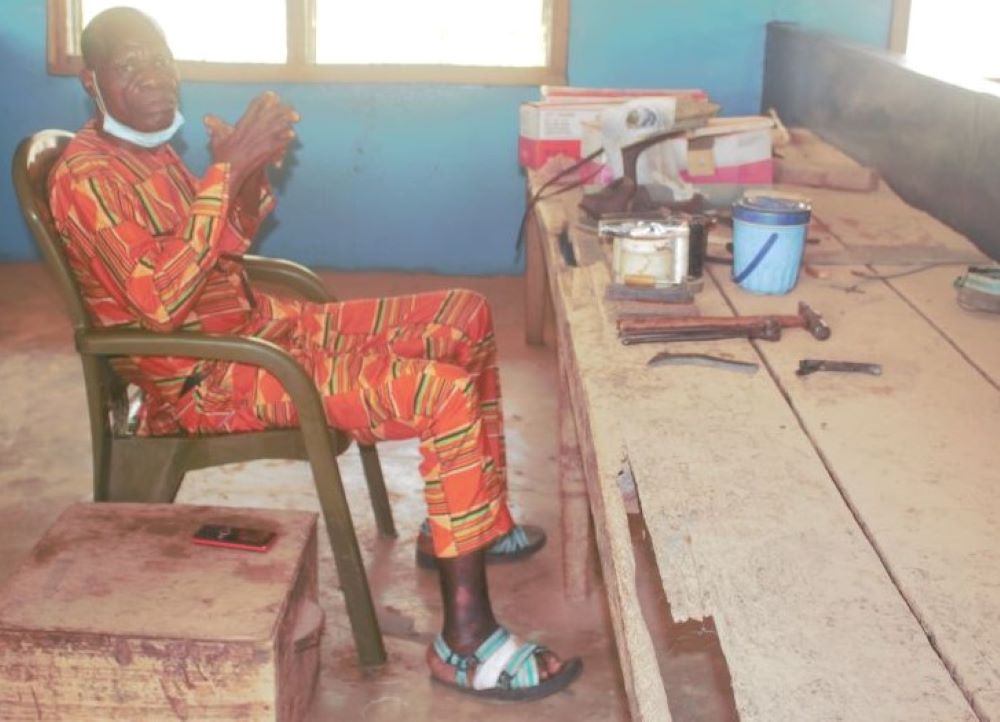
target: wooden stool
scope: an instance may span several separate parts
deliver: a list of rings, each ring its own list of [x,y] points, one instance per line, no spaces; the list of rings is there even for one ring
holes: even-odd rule
[[[63,512],[0,592],[0,708],[3,719],[102,720],[219,719],[248,720],[299,720],[308,708],[317,678],[323,615],[317,602],[316,515],[312,513],[167,504],[78,503]],[[196,529],[208,523],[276,531],[277,537],[268,551],[260,552],[195,545],[191,539]]]

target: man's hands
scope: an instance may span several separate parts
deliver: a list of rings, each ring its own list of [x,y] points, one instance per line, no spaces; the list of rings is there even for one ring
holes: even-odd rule
[[[238,192],[249,178],[264,170],[268,163],[280,163],[289,145],[296,136],[291,126],[299,120],[299,114],[289,105],[282,103],[275,93],[269,91],[253,99],[242,116],[233,127],[215,115],[204,116],[204,123],[210,135],[210,148],[214,162],[226,162],[230,164],[230,185]]]

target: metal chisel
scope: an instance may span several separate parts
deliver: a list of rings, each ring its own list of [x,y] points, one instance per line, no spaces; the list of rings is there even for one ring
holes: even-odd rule
[[[756,373],[759,368],[759,364],[752,362],[746,362],[700,353],[673,353],[665,351],[655,354],[646,364],[650,366],[673,365],[696,365],[731,370],[751,374]]]

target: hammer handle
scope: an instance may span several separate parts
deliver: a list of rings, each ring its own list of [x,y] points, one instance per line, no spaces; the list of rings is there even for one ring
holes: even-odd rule
[[[654,342],[687,341],[698,341],[737,338],[757,338],[772,341],[780,340],[781,328],[777,323],[769,322],[743,328],[707,326],[700,327],[665,330],[645,330],[619,331],[619,337],[622,343],[628,345],[637,343]]]
[[[759,316],[690,317],[648,316],[640,318],[622,318],[618,320],[618,331],[635,331],[639,330],[658,331],[712,329],[729,329],[742,330],[756,328],[768,322],[774,323],[784,328],[805,327],[805,320],[799,315],[757,315]]]

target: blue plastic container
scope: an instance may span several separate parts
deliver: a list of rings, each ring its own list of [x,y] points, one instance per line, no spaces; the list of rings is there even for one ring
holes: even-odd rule
[[[807,229],[811,215],[811,207],[807,202],[774,196],[755,195],[742,198],[733,205],[733,280],[746,290],[761,294],[785,294],[792,290],[796,284],[802,259]]]

